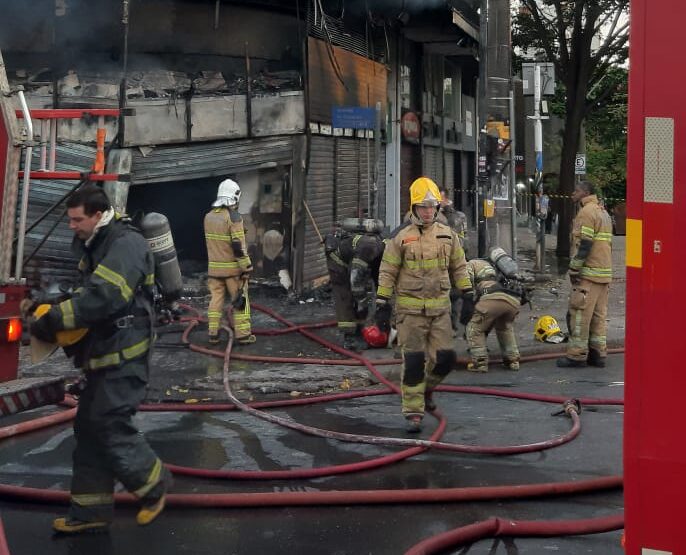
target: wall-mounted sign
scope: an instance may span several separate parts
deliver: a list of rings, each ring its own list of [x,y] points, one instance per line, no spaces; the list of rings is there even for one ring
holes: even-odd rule
[[[407,112],[402,116],[401,123],[401,130],[402,136],[406,141],[417,144],[419,141],[421,133],[421,123],[419,118],[415,112]]]
[[[376,109],[364,107],[342,107],[336,106],[332,108],[332,123],[334,128],[370,129],[374,129],[376,125]]]

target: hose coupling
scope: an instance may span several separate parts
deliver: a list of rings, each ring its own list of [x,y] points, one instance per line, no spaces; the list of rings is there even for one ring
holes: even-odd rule
[[[578,415],[581,413],[581,402],[577,399],[569,399],[563,403],[562,409],[553,413],[552,412],[552,416],[569,415],[573,412]]]

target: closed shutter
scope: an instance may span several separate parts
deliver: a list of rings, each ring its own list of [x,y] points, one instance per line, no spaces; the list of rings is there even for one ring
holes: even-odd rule
[[[268,167],[276,163],[291,163],[293,156],[293,139],[287,135],[262,139],[251,139],[164,146],[157,147],[149,152],[139,149],[133,149],[132,170],[132,183],[138,184],[185,180],[221,176]]]
[[[455,186],[455,152],[450,150],[445,150],[445,165],[444,180],[442,185],[449,191],[454,192]]]
[[[71,251],[73,233],[69,228],[65,212],[65,207],[63,203],[56,208],[37,226],[25,235],[24,260],[28,257],[48,233],[48,238],[24,268],[24,275],[30,287],[38,287],[52,281],[67,280],[75,280],[78,274],[77,269],[78,261]],[[49,180],[38,180],[30,182],[27,220],[27,228],[50,207],[58,201],[76,185],[77,181]],[[89,146],[76,144],[57,145],[56,171],[89,171],[95,158],[95,149]],[[33,167],[34,171],[40,165],[40,149],[34,149]],[[23,186],[20,182],[20,199]]]
[[[335,141],[334,137],[314,136],[311,139],[310,157],[307,175],[305,197],[307,204],[321,234],[325,235],[334,227],[334,155]],[[303,282],[308,283],[327,274],[327,270],[323,247],[309,215],[305,214],[305,224]]]
[[[442,187],[443,174],[442,169],[442,154],[441,156],[442,149],[430,146],[425,146],[424,151],[424,175],[435,181],[439,186],[439,188]]]
[[[352,138],[339,138],[335,139],[336,148],[335,153],[335,219],[340,222],[344,218],[353,218],[359,216],[358,208],[359,202],[359,165],[360,157],[358,139]]]
[[[376,217],[385,221],[386,207],[386,149],[383,143],[379,152],[380,156],[377,171],[377,204],[375,212]]]

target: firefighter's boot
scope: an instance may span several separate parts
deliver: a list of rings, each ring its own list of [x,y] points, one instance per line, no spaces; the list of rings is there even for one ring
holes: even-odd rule
[[[436,410],[437,406],[434,400],[433,399],[433,390],[427,390],[425,393],[424,398],[425,410],[428,411],[432,412],[432,411]]]
[[[406,418],[406,432],[411,433],[417,433],[421,432],[422,428],[422,415],[408,415],[404,418]]]
[[[141,499],[141,507],[138,512],[136,518],[137,523],[142,526],[147,525],[154,521],[159,515],[165,507],[166,501],[166,494],[168,489],[172,483],[172,477],[170,472],[164,467],[162,478],[159,481],[146,496]]]
[[[606,357],[603,357],[597,349],[590,348],[588,353],[587,360],[587,364],[591,366],[602,368],[606,367]]]
[[[84,521],[66,517],[61,517],[53,520],[53,529],[56,534],[72,535],[88,533],[100,533],[109,531],[110,522],[105,520],[93,521]]]

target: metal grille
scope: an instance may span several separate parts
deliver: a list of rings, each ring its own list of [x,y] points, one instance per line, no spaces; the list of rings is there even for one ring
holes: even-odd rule
[[[306,183],[305,199],[320,232],[324,235],[334,227],[334,155],[335,141],[334,137],[314,136],[311,138],[310,157]],[[314,280],[327,274],[326,264],[322,245],[309,215],[305,215],[304,259],[303,278],[304,283],[310,283]]]
[[[354,138],[337,138],[335,156],[335,202],[336,206],[335,219],[340,222],[343,218],[360,217],[360,181],[359,177],[360,163],[359,141]]]
[[[379,61],[383,61],[386,57],[386,51],[385,40],[376,40],[370,37],[370,43],[368,47],[364,32],[351,29],[349,24],[346,26],[343,20],[327,15],[318,14],[317,20],[314,19],[315,15],[313,10],[309,10],[308,17],[308,23],[309,35],[324,40],[330,40],[332,44],[339,46],[357,54],[366,57]]]
[[[58,280],[74,280],[77,276],[76,268],[78,261],[71,251],[73,233],[68,227],[66,217],[62,218],[64,206],[59,206],[35,228],[26,234],[25,243],[25,258],[29,255],[49,232],[49,237],[36,254],[25,266],[23,274],[30,286],[35,287],[47,282]],[[35,221],[47,209],[60,199],[76,185],[76,181],[48,180],[39,180],[30,182],[27,225]],[[87,171],[95,158],[95,148],[89,146],[69,143],[57,146],[56,171]],[[34,149],[33,168],[40,167],[40,149]],[[60,221],[52,232],[53,225],[59,220]],[[24,187],[20,184],[20,197]]]
[[[429,177],[436,182],[440,189],[443,186],[442,155],[441,149],[437,147],[425,146],[424,151],[424,168],[423,172],[425,176]]]
[[[674,120],[669,118],[646,117],[645,123],[644,170],[644,202],[651,202],[672,204],[674,188]]]
[[[157,147],[145,156],[140,149],[133,149],[132,172],[132,184],[154,183],[221,176],[240,171],[256,170],[277,163],[292,162],[293,146],[292,138],[288,136],[281,136],[262,139],[249,139],[196,144],[188,144]]]

